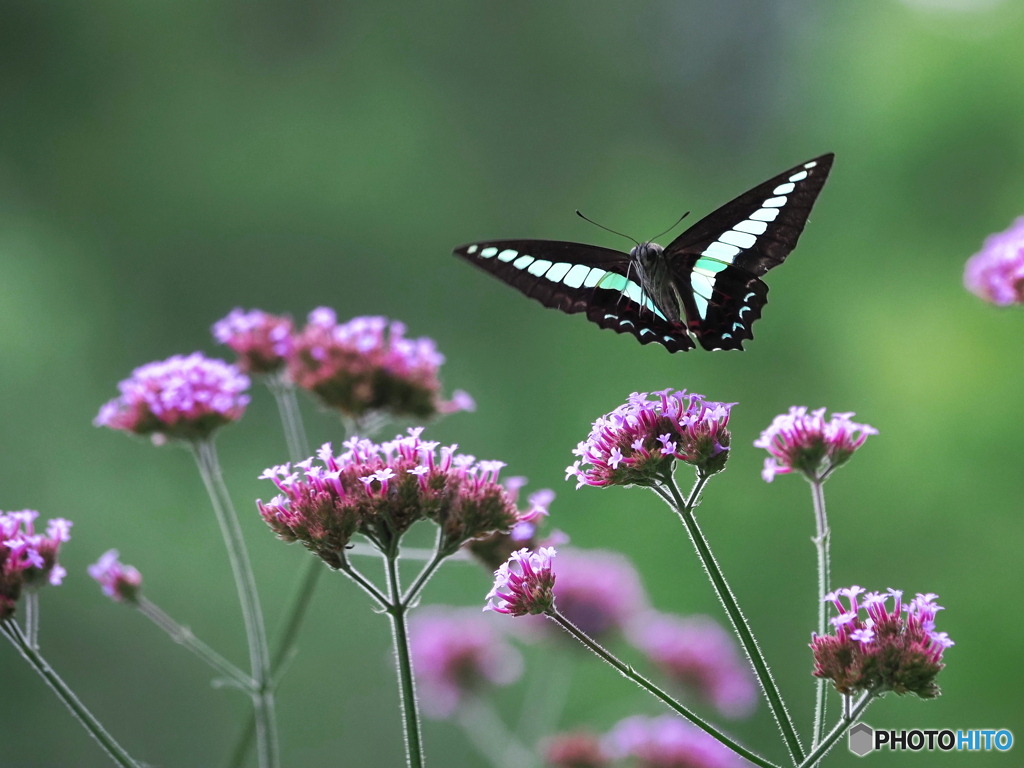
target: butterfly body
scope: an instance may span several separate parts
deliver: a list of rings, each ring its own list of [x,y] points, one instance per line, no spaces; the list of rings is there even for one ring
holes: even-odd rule
[[[741,349],[744,340],[753,338],[751,327],[767,302],[768,287],[759,277],[782,262],[793,249],[831,167],[833,155],[827,154],[803,163],[755,187],[691,226],[665,248],[653,242],[640,243],[628,253],[580,243],[540,240],[505,240],[474,243],[458,247],[453,253],[468,260],[546,306],[568,313],[583,313],[599,326],[634,335],[642,344],[658,342],[671,352],[692,350],[698,341],[705,349]]]

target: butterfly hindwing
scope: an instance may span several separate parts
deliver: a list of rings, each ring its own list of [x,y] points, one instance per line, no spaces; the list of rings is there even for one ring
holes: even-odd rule
[[[659,342],[671,351],[693,348],[694,344],[683,326],[665,319],[638,284],[635,271],[630,269],[630,257],[625,253],[596,246],[568,242],[540,240],[504,240],[475,243],[457,247],[454,252],[548,307],[572,314],[582,312],[600,327],[634,335],[642,343]]]
[[[833,154],[827,154],[796,166],[759,185],[718,209],[685,231],[665,249],[676,283],[684,297],[689,327],[705,349],[742,349],[742,341],[753,338],[751,327],[767,301],[767,287],[758,277],[782,262],[795,247],[812,207],[826,180],[834,158]]]

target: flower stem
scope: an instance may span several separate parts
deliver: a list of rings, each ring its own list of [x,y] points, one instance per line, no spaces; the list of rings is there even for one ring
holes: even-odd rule
[[[114,762],[123,768],[140,768],[139,764],[130,756],[81,702],[74,693],[49,665],[35,647],[31,645],[19,626],[13,620],[0,621],[0,633],[8,638],[34,670],[40,675],[51,689]]]
[[[443,530],[439,526],[435,547],[431,558],[428,563],[424,566],[411,586],[402,598],[402,603],[407,607],[413,604],[426,584],[439,566],[446,559],[446,555],[442,551],[442,547],[444,538],[443,534]]]
[[[275,398],[282,424],[289,455],[292,462],[299,462],[311,455],[294,386],[286,379],[284,374],[278,374],[267,378],[267,386]]]
[[[672,475],[665,478],[665,486],[671,495],[659,494],[679,515],[693,543],[723,607],[728,615],[765,694],[771,710],[794,763],[801,763],[804,758],[804,752],[791,718],[768,666],[746,619],[699,526],[693,513],[701,491],[709,478],[700,474],[688,499],[684,499]]]
[[[873,699],[871,692],[866,692],[849,713],[844,715],[829,734],[825,736],[822,740],[799,765],[798,768],[809,768],[817,763],[832,747],[835,743],[849,728],[852,724],[863,712]]]
[[[403,711],[407,764],[409,768],[423,768],[424,761],[421,732],[409,646],[408,628],[406,621],[408,606],[402,600],[402,592],[398,568],[398,546],[393,546],[386,554],[386,569],[388,589],[390,598],[386,610],[391,620],[396,657],[398,677]]]
[[[265,629],[254,577],[237,516],[222,477],[215,448],[211,440],[203,440],[192,443],[193,453],[216,514],[225,542],[240,601],[246,629],[252,676],[254,682],[253,699],[256,728],[258,761],[261,768],[276,768],[280,765],[279,748],[273,692],[270,685],[271,673]]]
[[[26,640],[33,649],[39,650],[39,600],[38,593],[34,588],[27,591],[24,597],[25,617],[25,630]]]
[[[773,763],[744,747],[687,708],[653,683],[634,670],[632,666],[624,663],[574,625],[553,607],[546,615],[598,656],[626,677],[639,685],[696,726],[736,753],[753,763],[764,768],[778,768]]]
[[[818,581],[818,625],[817,632],[819,637],[827,634],[827,620],[828,616],[827,605],[823,598],[831,591],[830,580],[830,536],[823,490],[824,479],[815,479],[810,482],[816,522],[816,535],[813,541],[817,551]],[[812,750],[821,742],[825,734],[827,707],[827,685],[825,679],[819,678],[817,682],[814,726],[813,731]]]
[[[151,601],[144,597],[139,597],[135,605],[139,611],[170,636],[173,641],[184,646],[212,667],[232,680],[241,688],[251,695],[255,689],[255,681],[210,647],[198,639],[189,628],[178,623]]]

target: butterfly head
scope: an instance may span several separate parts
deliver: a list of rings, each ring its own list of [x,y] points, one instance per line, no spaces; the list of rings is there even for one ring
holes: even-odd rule
[[[630,255],[631,259],[642,267],[647,268],[661,258],[664,249],[658,244],[651,242],[645,242],[639,244],[630,251]]]

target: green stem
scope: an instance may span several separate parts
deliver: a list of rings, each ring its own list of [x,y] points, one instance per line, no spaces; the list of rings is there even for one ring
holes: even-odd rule
[[[823,598],[827,594],[831,592],[830,580],[830,530],[828,524],[823,488],[824,482],[822,478],[810,481],[816,524],[816,535],[814,541],[817,553],[818,579],[818,637],[827,634],[828,607]],[[825,679],[818,678],[816,692],[815,715],[813,731],[812,750],[821,742],[825,734],[827,707],[827,684]]]
[[[402,600],[402,592],[399,575],[397,545],[386,553],[386,566],[387,580],[390,599],[386,610],[391,620],[397,665],[398,678],[402,703],[407,762],[408,768],[423,768],[424,762],[421,732],[409,646],[408,628],[406,620],[408,607]]]
[[[38,592],[34,589],[29,589],[24,596],[25,620],[25,633],[27,641],[33,649],[39,650],[39,601]]]
[[[266,383],[268,388],[275,398],[282,424],[289,455],[292,462],[300,462],[311,455],[294,386],[286,379],[284,374],[268,376]]]
[[[123,768],[140,768],[139,764],[127,753],[83,704],[74,693],[49,665],[36,648],[31,645],[19,626],[13,620],[0,621],[0,633],[7,638],[89,733],[114,762]]]
[[[849,728],[852,724],[863,712],[873,699],[873,695],[867,691],[853,708],[850,713],[842,718],[828,735],[824,737],[821,741],[799,765],[798,768],[811,768],[830,750],[835,743]]]
[[[622,674],[649,692],[677,713],[733,751],[756,765],[766,768],[778,768],[773,763],[746,748],[701,718],[636,671],[633,667],[623,662],[579,629],[553,608],[546,615],[598,656]]]
[[[173,641],[185,647],[212,667],[234,681],[238,686],[251,695],[255,689],[255,681],[210,647],[198,639],[189,628],[178,623],[151,601],[144,597],[139,597],[135,605],[139,611],[170,636]]]
[[[211,440],[202,440],[192,443],[193,453],[216,514],[226,546],[240,601],[246,630],[252,677],[255,683],[253,699],[256,728],[258,761],[261,768],[278,768],[280,761],[273,691],[270,684],[271,673],[265,628],[252,569],[237,516],[222,477],[215,448]]]
[[[413,604],[428,581],[446,557],[442,551],[442,547],[444,538],[443,533],[443,529],[439,527],[436,541],[432,556],[430,560],[423,568],[420,572],[410,588],[406,592],[402,599],[402,604],[408,607]]]
[[[683,522],[722,605],[730,619],[763,690],[794,764],[802,762],[805,754],[791,718],[786,708],[778,688],[747,621],[699,526],[693,513],[700,494],[709,477],[698,474],[698,478],[689,498],[684,500],[673,476],[669,475],[664,480],[671,497],[658,493],[677,513]]]

